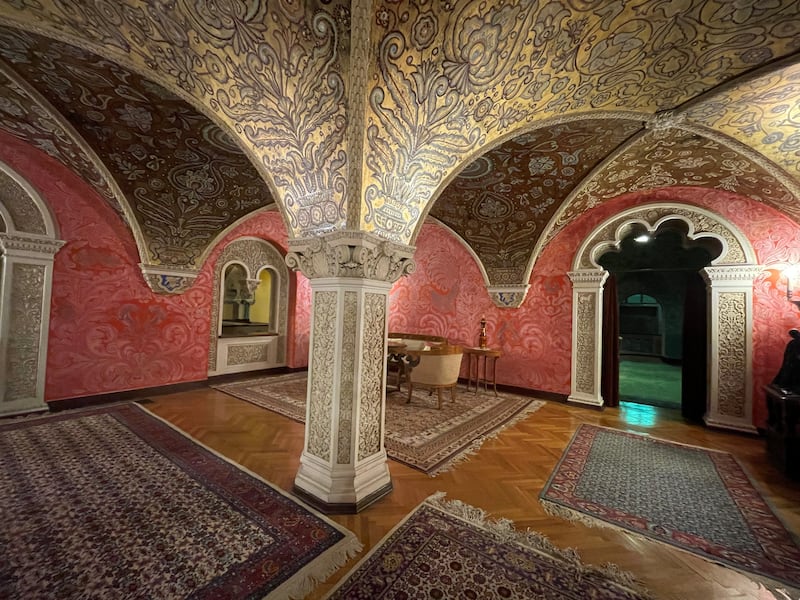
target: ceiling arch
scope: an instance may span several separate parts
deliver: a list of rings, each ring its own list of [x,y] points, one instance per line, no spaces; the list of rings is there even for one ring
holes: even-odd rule
[[[104,156],[105,162],[97,171],[110,173],[98,190],[105,197],[109,196],[108,188],[121,190],[139,245],[143,263],[185,269],[197,269],[202,255],[219,230],[249,213],[272,203],[273,199],[264,181],[230,136],[184,101],[162,87],[110,61],[73,46],[28,33],[0,28],[0,57],[73,128],[79,131],[90,151],[79,154],[72,149],[69,156]],[[22,123],[38,123],[37,119],[23,113],[20,101],[10,96],[16,90],[5,85],[1,127],[33,143],[37,142],[36,133]],[[39,141],[39,145],[61,160],[68,152],[53,152],[52,147]],[[97,183],[92,171],[84,168],[89,183]]]

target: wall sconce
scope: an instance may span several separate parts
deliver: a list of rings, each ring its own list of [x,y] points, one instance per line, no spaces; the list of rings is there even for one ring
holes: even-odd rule
[[[786,277],[787,293],[787,299],[800,307],[800,265],[792,265],[783,271],[784,276]]]

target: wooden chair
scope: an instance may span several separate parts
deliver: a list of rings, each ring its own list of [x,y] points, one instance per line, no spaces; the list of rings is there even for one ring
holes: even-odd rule
[[[389,332],[388,337],[390,350],[387,356],[387,385],[392,385],[391,380],[394,380],[397,389],[391,391],[400,391],[402,383],[407,380],[408,373],[410,369],[408,365],[408,356],[406,356],[406,351],[413,350],[421,350],[436,345],[447,344],[447,339],[442,336],[423,334],[399,332]],[[394,344],[402,346],[402,351],[398,352],[391,352],[391,346]]]
[[[407,372],[408,388],[409,388],[407,402],[410,403],[414,387],[427,387],[438,392],[438,408],[441,409],[442,403],[442,390],[449,388],[451,395],[451,401],[455,402],[456,390],[463,354],[463,347],[456,345],[442,345],[437,347],[432,347],[428,350],[411,350],[406,353],[415,360],[410,364],[420,361]]]

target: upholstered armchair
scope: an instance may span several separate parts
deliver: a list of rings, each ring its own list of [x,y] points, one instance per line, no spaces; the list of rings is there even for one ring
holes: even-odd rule
[[[413,359],[410,364],[414,366],[407,372],[408,386],[408,394],[407,403],[411,402],[414,387],[426,387],[437,391],[438,399],[438,408],[441,409],[442,403],[442,390],[450,388],[451,401],[455,400],[457,383],[463,355],[463,347],[456,345],[443,345],[424,350],[414,350],[408,351],[409,357]]]

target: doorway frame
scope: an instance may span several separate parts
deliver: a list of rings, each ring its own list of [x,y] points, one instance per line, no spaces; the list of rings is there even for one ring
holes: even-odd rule
[[[65,242],[59,239],[58,224],[48,204],[25,178],[5,163],[0,162],[0,417],[46,410],[45,394],[46,372],[54,258]]]
[[[618,248],[622,240],[634,227],[643,228],[653,234],[665,221],[678,220],[686,223],[688,239],[714,238],[723,246],[721,254],[702,270],[708,296],[707,340],[708,386],[704,422],[710,426],[752,433],[758,433],[753,424],[752,404],[753,400],[752,377],[753,281],[762,270],[751,244],[738,228],[722,217],[704,209],[684,204],[647,203],[621,212],[601,222],[589,234],[575,255],[569,276],[573,286],[571,374],[571,390],[567,401],[599,407],[604,405],[601,389],[602,299],[603,285],[609,274],[596,261],[605,251]]]

